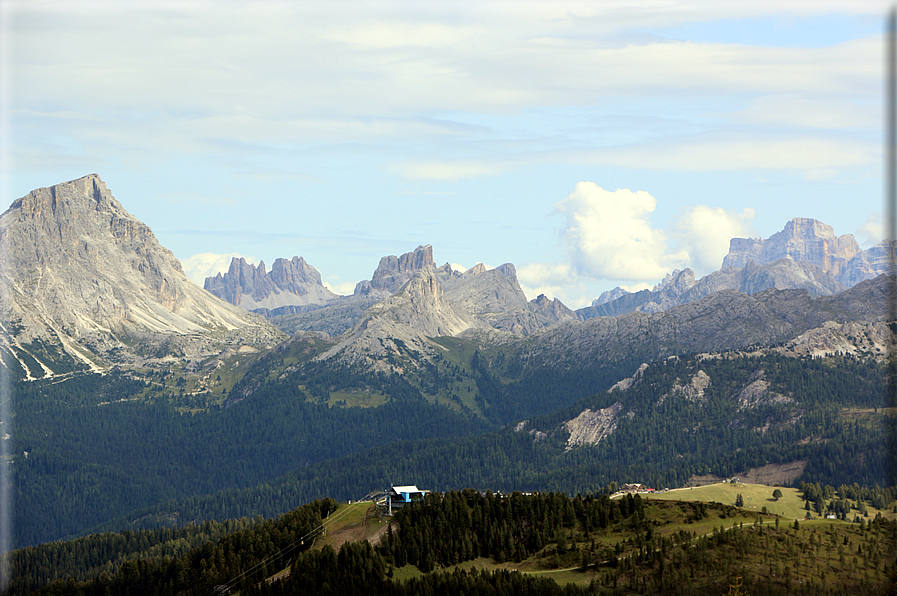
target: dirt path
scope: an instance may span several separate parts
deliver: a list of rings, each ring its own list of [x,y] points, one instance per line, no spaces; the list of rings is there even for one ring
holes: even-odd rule
[[[366,540],[370,542],[372,546],[378,545],[387,531],[388,524],[377,522],[373,504],[365,513],[364,517],[361,522],[345,526],[329,534],[329,540],[334,549],[337,551],[347,542]]]

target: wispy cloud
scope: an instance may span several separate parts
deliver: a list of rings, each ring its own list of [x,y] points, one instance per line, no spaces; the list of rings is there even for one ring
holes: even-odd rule
[[[508,168],[498,165],[468,161],[466,162],[407,162],[391,164],[390,169],[406,179],[413,180],[442,180],[455,181],[461,179],[479,177],[496,174]]]

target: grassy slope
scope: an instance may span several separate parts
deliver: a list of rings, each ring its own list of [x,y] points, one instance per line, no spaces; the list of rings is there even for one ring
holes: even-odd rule
[[[804,498],[797,488],[767,486],[762,484],[728,483],[724,482],[697,487],[674,489],[664,493],[657,493],[650,496],[651,499],[712,502],[734,505],[738,494],[741,494],[744,500],[744,509],[759,512],[765,505],[768,512],[791,520],[804,518],[806,514]],[[883,510],[882,515],[890,520],[897,516],[892,510]],[[870,520],[880,511],[867,504]],[[777,500],[771,497],[775,489],[781,490],[783,496]],[[852,514],[849,519],[854,519]],[[817,517],[814,511],[813,516]]]
[[[684,529],[699,536],[711,535],[720,528],[731,529],[737,527],[751,528],[759,518],[761,524],[771,527],[777,514],[784,520],[779,531],[793,533],[792,520],[799,519],[803,532],[822,532],[829,536],[837,535],[836,543],[841,544],[846,536],[855,543],[862,534],[854,523],[826,520],[803,521],[805,516],[804,501],[799,491],[793,488],[741,483],[735,484],[719,483],[704,486],[670,490],[647,497],[646,508],[658,534],[668,536]],[[561,585],[573,584],[586,587],[594,580],[603,578],[605,571],[599,568],[580,569],[578,554],[571,552],[560,558],[555,558],[555,547],[552,543],[535,555],[521,562],[498,562],[482,557],[444,569],[514,570],[529,574],[551,578]],[[325,523],[327,534],[315,544],[316,548],[328,544],[336,548],[348,540],[370,540],[377,544],[387,527],[374,513],[370,501],[342,505]],[[720,511],[711,509],[708,517],[697,521],[684,521],[675,509],[650,507],[650,500],[716,503],[733,506],[738,493],[744,497],[743,515],[721,516]],[[853,557],[841,562],[837,549],[833,547],[830,551],[819,551],[819,558],[812,563],[819,572],[852,574]],[[611,548],[630,539],[633,533],[621,527],[581,542],[579,548],[587,548],[593,540],[598,549]],[[394,578],[402,580],[422,575],[416,567],[409,565],[394,571]],[[765,563],[755,554],[756,562],[750,557],[743,562],[758,569]],[[799,561],[791,561],[792,569],[800,569],[800,565],[810,569],[801,556]],[[771,496],[777,487],[784,495],[778,501]],[[879,511],[867,505],[871,520]],[[892,511],[883,511],[883,515],[891,519],[897,517]],[[762,517],[761,510],[765,504],[769,515]],[[559,562],[560,568],[550,568]]]

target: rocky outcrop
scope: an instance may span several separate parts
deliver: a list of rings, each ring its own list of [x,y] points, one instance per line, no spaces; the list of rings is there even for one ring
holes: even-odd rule
[[[204,288],[215,296],[248,310],[268,312],[288,306],[299,306],[322,305],[338,297],[324,286],[319,272],[301,257],[295,257],[291,260],[280,258],[275,261],[270,272],[266,272],[264,260],[256,266],[246,262],[242,257],[233,259],[227,273],[206,278]]]
[[[418,271],[425,269],[435,269],[432,253],[432,246],[428,244],[419,246],[412,252],[397,256],[391,255],[382,257],[370,281],[371,289],[391,294],[396,292]],[[361,293],[357,287],[355,293]]]
[[[40,361],[48,370],[68,370],[86,367],[100,369],[112,363],[139,364],[166,357],[192,358],[218,352],[227,344],[267,345],[282,335],[262,319],[210,295],[188,281],[178,260],[158,242],[150,229],[123,208],[96,173],[83,178],[34,191],[14,202],[0,218],[0,252],[4,257],[0,300],[4,307],[6,348],[15,354],[30,350],[30,357],[19,358],[20,362]],[[35,375],[34,365],[23,364],[29,377]]]
[[[790,340],[784,345],[773,350],[791,355],[821,357],[840,355],[849,355],[861,357],[870,356],[884,358],[895,351],[894,338],[888,325],[884,322],[867,323],[826,321],[820,326],[809,330]]]
[[[375,304],[366,310],[358,322],[343,337],[339,343],[320,358],[325,359],[337,358],[342,362],[361,365],[378,370],[402,372],[401,358],[412,353],[425,357],[438,348],[429,338],[457,335],[468,329],[482,324],[465,312],[446,300],[433,268],[422,268],[395,294]]]
[[[703,370],[699,370],[691,379],[689,383],[682,385],[678,379],[674,383],[670,391],[659,398],[656,406],[660,406],[669,398],[675,398],[680,397],[691,403],[702,404],[706,403],[707,399],[704,392],[710,387],[712,383],[710,378]]]
[[[794,218],[787,223],[782,231],[772,235],[767,239],[736,238],[731,240],[729,254],[723,259],[723,266],[744,267],[751,261],[761,264],[783,259],[809,262],[836,276],[847,267],[847,262],[862,250],[852,235],[848,234],[837,238],[831,226],[810,218]]]
[[[751,382],[740,392],[736,399],[739,411],[765,406],[785,404],[795,402],[792,398],[776,393],[770,390],[769,382],[765,379],[765,372],[761,369],[753,374],[750,379]]]
[[[638,385],[641,381],[644,375],[645,370],[650,366],[646,363],[642,363],[632,377],[623,379],[614,384],[608,391],[608,393],[615,391],[623,391]]]
[[[567,452],[576,446],[590,444],[597,444],[616,430],[618,417],[623,409],[622,402],[617,402],[607,408],[596,410],[586,409],[575,418],[564,423],[563,428],[570,433],[566,448]]]

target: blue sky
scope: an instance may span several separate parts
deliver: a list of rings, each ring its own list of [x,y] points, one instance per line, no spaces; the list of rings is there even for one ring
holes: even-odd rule
[[[577,308],[619,284],[634,289],[653,285],[674,268],[692,267],[700,276],[719,267],[732,236],[769,237],[793,217],[815,217],[867,247],[880,239],[882,179],[882,95],[884,2],[483,2],[475,3],[347,2],[294,3],[190,2],[50,2],[5,0],[0,4],[3,150],[2,187],[7,203],[35,189],[97,172],[126,209],[148,224],[198,283],[239,255],[267,262],[300,254],[340,293],[350,293],[357,281],[370,277],[380,257],[432,243],[437,264],[514,263],[529,298],[543,292]]]

